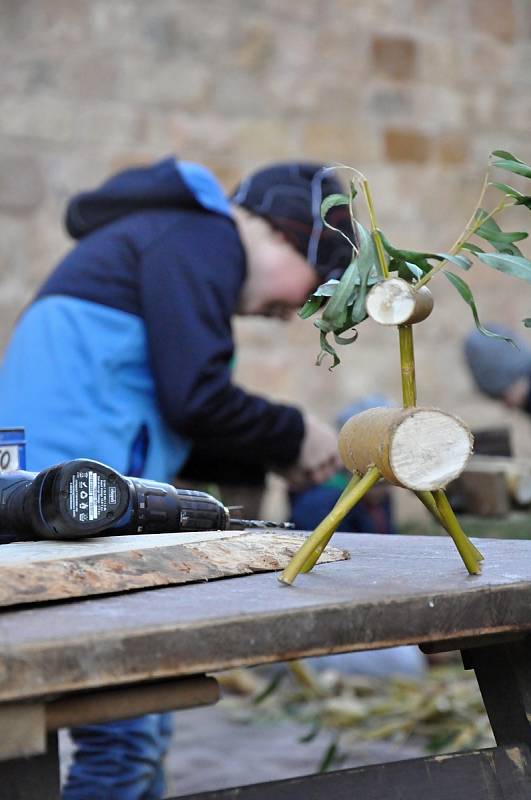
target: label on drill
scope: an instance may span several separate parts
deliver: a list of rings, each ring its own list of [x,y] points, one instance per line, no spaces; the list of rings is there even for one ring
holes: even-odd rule
[[[116,484],[109,484],[106,476],[92,470],[86,470],[75,473],[70,480],[68,501],[70,514],[78,522],[82,523],[96,521],[107,515],[112,516],[120,500],[119,491]]]
[[[4,446],[6,445],[0,447],[0,472],[7,472],[20,469],[19,448],[18,446]]]

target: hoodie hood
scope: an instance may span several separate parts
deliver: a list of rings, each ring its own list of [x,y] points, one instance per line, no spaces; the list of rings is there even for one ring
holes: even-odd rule
[[[75,195],[67,206],[65,221],[67,232],[77,240],[100,228],[125,216],[144,210],[177,208],[182,209],[202,209],[231,216],[230,207],[222,188],[209,171],[199,165],[170,157],[149,166],[127,169],[109,178],[98,188]]]

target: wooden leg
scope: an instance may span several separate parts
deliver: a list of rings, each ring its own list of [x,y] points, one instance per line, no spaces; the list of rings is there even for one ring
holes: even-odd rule
[[[465,669],[474,669],[485,706],[497,744],[501,746],[511,746],[517,744],[525,744],[531,747],[531,637],[523,640],[461,650]]]
[[[371,467],[360,480],[353,480],[341,496],[334,507],[301,546],[279,578],[282,583],[291,584],[302,570],[307,571],[313,567],[331,537],[344,517],[381,477],[379,470],[375,467]]]
[[[47,751],[43,755],[0,761],[0,800],[60,800],[60,784],[57,733],[47,735]]]

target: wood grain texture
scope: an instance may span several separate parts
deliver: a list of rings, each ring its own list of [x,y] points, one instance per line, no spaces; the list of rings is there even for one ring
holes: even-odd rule
[[[180,584],[246,574],[283,569],[300,546],[301,537],[283,533],[234,531],[190,534],[174,534],[110,537],[83,540],[79,542],[23,542],[0,547],[0,607],[114,593],[137,589]],[[322,557],[322,563],[348,557],[345,552],[331,547]]]
[[[333,542],[350,550],[351,560],[325,564],[298,579],[293,587],[280,586],[274,573],[256,574],[218,581],[183,585],[4,611],[0,616],[0,701],[19,700],[88,689],[204,673],[307,656],[434,641],[451,643],[461,637],[482,638],[496,633],[531,632],[531,541],[480,540],[486,561],[482,576],[467,576],[449,537],[386,536],[337,534]]]

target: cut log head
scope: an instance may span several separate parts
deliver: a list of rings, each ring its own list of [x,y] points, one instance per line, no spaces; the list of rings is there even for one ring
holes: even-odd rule
[[[473,438],[467,426],[458,418],[438,409],[416,407],[412,408],[373,408],[351,417],[342,428],[339,435],[339,448],[342,460],[349,471],[364,474],[370,466],[375,465],[387,480],[396,485],[417,491],[432,491],[442,488],[462,472],[472,451]]]
[[[389,278],[375,285],[368,294],[366,300],[366,311],[373,320],[381,324],[386,325],[413,324],[421,321],[428,317],[433,307],[433,297],[428,287],[424,286],[415,291],[412,285],[400,278]]]

